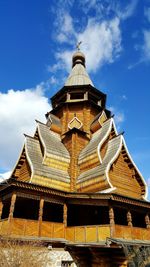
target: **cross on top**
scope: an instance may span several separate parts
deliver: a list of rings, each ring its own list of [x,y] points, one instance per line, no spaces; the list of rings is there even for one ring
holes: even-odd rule
[[[82,42],[83,41],[81,41],[77,43],[76,47],[79,52],[80,50],[80,46]]]

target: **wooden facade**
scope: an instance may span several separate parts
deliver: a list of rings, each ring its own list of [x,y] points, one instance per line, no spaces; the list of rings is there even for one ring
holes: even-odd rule
[[[143,259],[143,267],[150,262],[150,203],[146,201],[147,193],[147,186],[141,174],[131,158],[124,140],[123,134],[118,134],[113,117],[110,111],[106,109],[106,95],[95,88],[85,69],[85,56],[80,52],[76,52],[73,57],[73,69],[64,86],[51,100],[53,109],[46,114],[46,124],[37,121],[37,126],[34,136],[25,136],[25,142],[22,152],[9,180],[0,186],[0,237],[24,240],[33,239],[38,241],[45,240],[54,247],[60,246],[69,251],[77,265],[81,267],[93,266],[126,267],[136,263],[136,250]],[[145,250],[147,260],[142,256]]]

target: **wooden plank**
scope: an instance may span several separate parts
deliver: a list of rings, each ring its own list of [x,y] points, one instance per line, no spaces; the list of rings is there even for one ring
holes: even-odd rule
[[[36,221],[28,220],[26,225],[25,236],[38,236],[38,221]]]
[[[24,234],[24,232],[26,220],[20,219],[13,219],[11,227],[11,235],[23,236]]]
[[[66,230],[66,238],[69,242],[70,241],[74,242],[75,240],[75,227],[67,227]]]
[[[110,226],[98,226],[98,241],[102,241],[107,239],[106,238],[111,236],[110,233]]]
[[[86,242],[97,242],[97,227],[95,226],[88,227],[90,226],[86,227]]]
[[[65,238],[65,230],[64,227],[65,229],[64,224],[60,223],[54,223],[53,234],[53,238]]]
[[[141,229],[141,232],[142,240],[150,240],[150,229]]]
[[[85,227],[75,227],[75,242],[85,242]]]
[[[53,224],[49,222],[42,221],[41,230],[41,237],[45,237],[52,238]]]
[[[9,221],[7,220],[3,221],[2,220],[1,230],[1,234],[5,236],[6,235],[8,234],[9,226]]]

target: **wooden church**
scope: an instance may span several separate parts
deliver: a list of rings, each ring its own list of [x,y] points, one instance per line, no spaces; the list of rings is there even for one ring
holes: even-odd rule
[[[63,87],[51,98],[52,108],[46,115],[46,123],[37,121],[37,125],[34,136],[25,135],[25,142],[15,167],[10,177],[5,184],[0,184],[0,234],[3,238],[7,237],[22,240],[41,240],[55,248],[63,248],[69,252],[78,267],[113,267],[150,266],[150,204],[147,200],[147,187],[143,177],[134,162],[127,148],[123,135],[117,132],[113,116],[106,106],[106,94],[96,89],[87,73],[85,63],[85,55],[80,51],[76,51],[72,58],[72,70]]]

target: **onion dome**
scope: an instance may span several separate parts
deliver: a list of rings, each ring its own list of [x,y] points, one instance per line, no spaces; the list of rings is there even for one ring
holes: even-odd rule
[[[72,58],[72,67],[73,67],[77,64],[82,64],[85,68],[85,55],[80,51],[76,51],[78,52],[75,52]]]
[[[69,86],[84,85],[92,85],[93,87],[93,84],[86,70],[85,63],[85,55],[79,50],[75,52],[72,57],[72,69],[70,74],[67,79],[65,83],[65,86]]]

